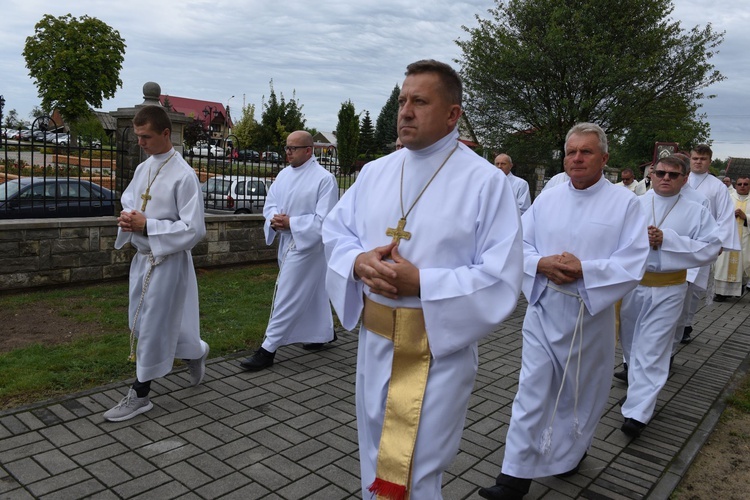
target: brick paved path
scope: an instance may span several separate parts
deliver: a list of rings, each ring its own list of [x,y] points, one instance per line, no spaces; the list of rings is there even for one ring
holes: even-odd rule
[[[173,373],[153,384],[154,410],[122,423],[105,422],[100,414],[121,399],[128,384],[121,383],[24,408],[0,413],[0,499],[152,498],[325,499],[361,498],[354,405],[356,335],[343,331],[333,348],[312,354],[297,347],[282,347],[271,370],[253,374],[240,371],[236,359],[210,359],[205,384],[191,389],[184,369]],[[657,414],[639,439],[631,442],[619,430],[622,420],[617,402],[625,393],[625,386],[615,380],[606,412],[580,473],[566,479],[544,478],[533,483],[528,499],[545,498],[668,498],[717,421],[722,409],[722,394],[733,375],[747,366],[750,343],[750,296],[698,311],[693,341],[677,354],[672,374],[657,407]],[[521,325],[526,303],[522,300],[515,314],[480,345],[480,367],[467,418],[460,452],[445,476],[443,494],[446,499],[478,499],[477,486],[491,484],[499,470],[520,365]]]

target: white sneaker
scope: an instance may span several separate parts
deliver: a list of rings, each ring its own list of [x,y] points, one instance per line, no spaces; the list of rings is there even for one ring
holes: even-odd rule
[[[104,413],[104,418],[110,421],[117,422],[127,420],[146,412],[154,407],[148,396],[141,398],[137,397],[136,391],[130,388],[127,394],[116,406]]]
[[[201,358],[191,360],[187,360],[188,369],[190,376],[192,386],[196,386],[201,383],[205,375],[205,363],[207,359],[209,352],[209,346],[206,342],[205,347],[205,352]]]

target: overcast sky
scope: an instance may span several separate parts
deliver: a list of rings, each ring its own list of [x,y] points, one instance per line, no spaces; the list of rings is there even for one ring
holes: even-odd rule
[[[356,0],[352,1],[250,0],[130,0],[113,2],[109,0],[29,0],[17,1],[3,0],[0,39],[0,92],[6,99],[5,112],[14,109],[26,120],[32,108],[41,102],[35,86],[29,77],[22,55],[25,38],[33,34],[35,25],[44,14],[97,17],[120,32],[127,46],[121,78],[124,84],[115,97],[105,102],[102,110],[109,111],[142,103],[142,85],[149,80],[159,83],[164,94],[222,102],[238,112],[243,102],[256,105],[256,119],[261,118],[261,97],[269,95],[269,81],[273,78],[275,91],[289,99],[295,90],[308,125],[322,131],[335,130],[340,103],[351,99],[358,113],[368,109],[374,122],[396,83],[401,84],[406,64],[425,57],[451,62],[461,54],[454,40],[469,38],[460,26],[476,27],[475,14],[487,19],[487,9],[496,4],[489,0],[434,0],[418,2],[401,0]],[[748,0],[677,0],[673,18],[681,21],[684,29],[711,22],[718,31],[726,31],[725,41],[713,63],[728,79],[708,89],[718,97],[703,103],[711,126],[715,157],[750,157],[750,61],[747,54],[750,46],[750,9]]]

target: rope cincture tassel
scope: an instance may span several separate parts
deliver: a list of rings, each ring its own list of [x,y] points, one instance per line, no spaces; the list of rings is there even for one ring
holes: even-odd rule
[[[148,257],[150,266],[145,277],[144,278],[142,286],[142,291],[138,305],[135,312],[130,334],[130,353],[128,357],[128,362],[136,362],[135,337],[135,330],[141,307],[143,303],[147,290],[149,286],[152,273],[155,267],[164,262],[168,256],[166,256],[157,261],[154,257],[152,252],[148,252]]]
[[[580,295],[573,293],[548,283],[548,287],[563,294],[577,298],[580,304],[579,312],[574,329],[568,355],[563,372],[562,379],[549,425],[543,432],[540,441],[540,450],[545,455],[550,455],[552,447],[553,425],[558,406],[565,382],[570,360],[572,356],[576,338],[579,340],[579,346],[575,382],[574,413],[571,431],[571,434],[576,440],[582,436],[577,412],[582,345],[583,341],[583,319],[585,311],[585,305]]]

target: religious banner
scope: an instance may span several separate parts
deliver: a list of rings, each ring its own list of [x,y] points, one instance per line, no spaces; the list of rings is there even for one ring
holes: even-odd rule
[[[674,142],[656,142],[654,147],[653,162],[654,165],[661,159],[676,153],[679,151],[679,144]]]

